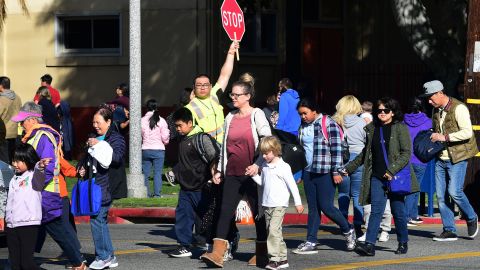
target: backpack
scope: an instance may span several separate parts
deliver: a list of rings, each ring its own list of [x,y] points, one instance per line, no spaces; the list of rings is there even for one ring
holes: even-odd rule
[[[290,165],[292,173],[294,174],[299,171],[304,169],[307,165],[307,163],[305,155],[305,151],[303,147],[299,142],[296,136],[288,132],[277,129],[271,128],[272,135],[277,137],[281,143],[282,149],[282,158],[286,163]]]
[[[340,126],[335,122],[335,123],[339,129],[341,141],[342,156],[343,164],[349,163],[348,162],[350,158],[349,147],[347,138],[344,134],[342,127]],[[327,142],[329,142],[328,137],[327,127],[326,127],[328,115],[322,115],[322,133]]]
[[[414,139],[413,146],[414,153],[417,158],[421,161],[426,163],[431,160],[437,156],[439,152],[443,151],[445,149],[445,145],[440,142],[432,142],[430,138],[433,132],[432,130],[423,130],[418,133]]]
[[[216,140],[213,137],[208,134],[204,133],[198,133],[193,136],[192,141],[193,139],[193,144],[195,149],[204,163],[210,165],[212,161],[209,161],[206,154],[206,151],[204,143],[203,138],[206,137],[211,141],[213,146],[215,150],[215,157],[218,157],[220,153],[220,146]]]

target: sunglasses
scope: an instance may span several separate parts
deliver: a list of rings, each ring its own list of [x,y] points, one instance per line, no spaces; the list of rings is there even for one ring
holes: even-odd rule
[[[384,114],[388,114],[393,110],[389,109],[385,108],[386,109],[379,109],[377,110],[377,114],[384,113]]]

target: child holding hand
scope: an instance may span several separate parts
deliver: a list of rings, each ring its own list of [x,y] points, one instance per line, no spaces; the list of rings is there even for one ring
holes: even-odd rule
[[[261,172],[261,176],[257,175],[252,178],[258,184],[263,186],[263,192],[262,203],[266,220],[268,233],[267,243],[269,262],[265,269],[281,269],[289,267],[287,256],[287,248],[282,235],[282,225],[285,212],[289,202],[290,193],[292,194],[297,212],[302,213],[304,209],[301,200],[298,189],[289,165],[281,159],[281,145],[279,140],[273,136],[268,136],[261,139],[260,146],[260,150],[265,161],[260,168]]]

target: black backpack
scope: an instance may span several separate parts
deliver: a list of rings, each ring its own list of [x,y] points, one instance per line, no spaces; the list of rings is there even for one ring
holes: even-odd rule
[[[277,137],[280,141],[282,148],[282,158],[286,163],[290,165],[293,174],[299,171],[304,169],[307,165],[307,163],[305,155],[305,151],[303,147],[299,142],[297,137],[291,133],[287,132],[277,129],[271,128],[272,135]]]
[[[199,155],[203,162],[209,165],[210,165],[212,161],[210,161],[207,159],[205,147],[204,143],[203,138],[206,137],[211,140],[213,146],[215,150],[215,157],[219,157],[220,151],[220,146],[216,140],[211,136],[209,134],[203,133],[199,133],[194,135],[192,139],[193,141],[194,147]]]

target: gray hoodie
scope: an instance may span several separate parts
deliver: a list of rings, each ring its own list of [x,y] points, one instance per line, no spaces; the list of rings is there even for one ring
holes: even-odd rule
[[[361,153],[365,145],[366,141],[366,136],[364,128],[367,125],[364,119],[356,115],[344,115],[344,121],[345,131],[347,138],[349,147],[349,151],[356,154]]]

